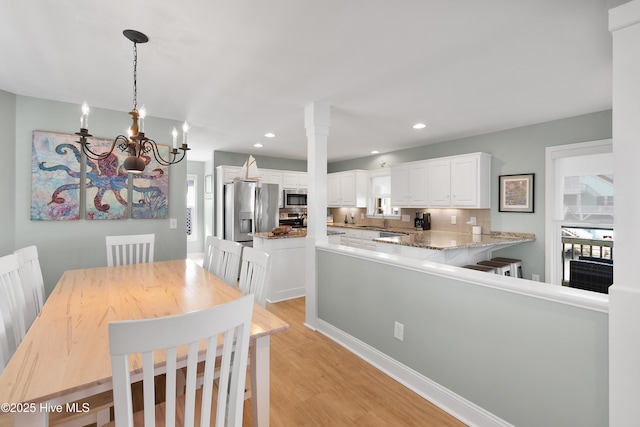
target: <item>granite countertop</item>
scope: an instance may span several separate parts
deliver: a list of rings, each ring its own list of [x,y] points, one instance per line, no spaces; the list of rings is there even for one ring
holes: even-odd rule
[[[249,234],[254,237],[269,239],[295,238],[306,237],[307,233],[307,229],[305,227],[300,229],[292,229],[292,231],[286,234],[276,235],[270,232],[265,232],[253,233]],[[345,234],[345,232],[327,231],[327,236],[336,235],[340,235]]]
[[[331,224],[327,223],[327,227],[340,228],[362,230],[382,231],[395,232],[401,232],[410,234],[419,232],[412,228],[387,227],[387,228],[372,226],[366,226],[354,224],[335,223]]]
[[[529,242],[535,240],[535,235],[526,233],[498,232],[492,232],[489,234],[474,235],[469,233],[465,233],[441,231],[415,231],[405,236],[398,236],[372,239],[379,242],[430,249],[441,250],[448,250],[477,247],[481,247]]]
[[[264,232],[253,233],[249,234],[255,238],[274,239],[297,238],[306,237],[307,233],[306,228],[302,228],[298,229],[292,229],[289,233],[283,234],[279,234],[277,235],[271,232]]]

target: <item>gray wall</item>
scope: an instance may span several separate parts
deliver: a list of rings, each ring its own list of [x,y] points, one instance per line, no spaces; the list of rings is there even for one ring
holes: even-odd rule
[[[30,221],[32,131],[39,130],[72,133],[79,128],[80,106],[28,97],[17,96],[15,108],[15,133],[11,141],[15,148],[15,196],[10,199],[15,208],[15,217],[12,221],[0,223],[0,235],[14,234],[13,247],[4,252],[10,252],[16,248],[33,245],[38,247],[47,293],[51,291],[65,270],[106,265],[105,235],[118,235],[156,233],[155,260],[177,259],[186,257],[186,241],[185,224],[186,208],[185,187],[187,166],[186,161],[170,167],[169,216],[178,220],[178,229],[169,229],[169,220],[122,220],[88,221],[83,219],[76,221]],[[129,125],[131,119],[126,112],[121,112],[92,108],[89,124],[91,133],[99,137],[114,137]],[[161,143],[165,142],[170,144],[172,127],[180,127],[181,122],[148,117],[145,122],[147,134]],[[3,97],[0,102],[5,109],[11,102]]]
[[[608,424],[608,314],[504,291],[432,274],[394,266],[341,253],[318,249],[318,317],[323,320],[508,422],[519,427],[558,426],[602,427]],[[404,341],[397,341],[393,336],[395,320],[404,324]]]
[[[484,152],[492,154],[492,178],[491,227],[493,231],[505,231],[535,233],[537,241],[512,247],[493,253],[497,256],[515,257],[524,260],[529,279],[531,273],[537,273],[544,281],[544,254],[545,226],[544,222],[545,198],[544,190],[545,180],[545,148],[551,146],[612,138],[612,112],[608,110],[600,112],[465,138],[341,162],[329,163],[327,172],[335,172],[353,169],[375,170],[380,168],[379,162],[385,161],[387,166],[405,162],[475,152]],[[535,210],[534,214],[520,213],[498,213],[498,175],[515,174],[535,172]]]
[[[15,222],[15,203],[13,203],[15,196],[15,169],[16,161],[15,138],[15,109],[16,99],[15,95],[0,90],[0,150],[2,150],[4,163],[0,169],[0,182],[2,182],[2,186],[0,186],[0,198],[3,202],[0,205],[0,256],[8,254],[15,250],[14,243],[14,231],[12,226]]]

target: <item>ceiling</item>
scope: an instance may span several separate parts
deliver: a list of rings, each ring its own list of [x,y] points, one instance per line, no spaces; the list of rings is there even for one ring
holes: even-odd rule
[[[306,140],[303,116],[305,106],[314,101],[332,105],[328,153],[330,162],[367,156],[375,149],[381,153],[598,111],[611,108],[611,36],[608,30],[608,9],[626,1],[618,0],[257,0],[190,0],[157,2],[149,0],[36,0],[22,1],[0,0],[2,11],[0,15],[0,89],[17,94],[79,104],[85,99],[91,106],[123,111],[123,124],[132,105],[132,43],[121,34],[128,27],[146,33],[151,41],[138,45],[138,106],[145,105],[148,115],[190,122],[190,160],[210,160],[213,149],[305,160]],[[411,128],[418,121],[428,125],[420,131]],[[275,138],[263,137],[268,131],[276,134]],[[162,140],[147,127],[147,134]],[[259,141],[265,146],[259,149],[252,146]]]

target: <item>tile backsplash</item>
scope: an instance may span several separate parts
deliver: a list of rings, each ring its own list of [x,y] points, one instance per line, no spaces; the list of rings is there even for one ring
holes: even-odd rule
[[[415,215],[416,212],[426,212],[431,214],[431,230],[471,233],[471,229],[473,225],[469,223],[472,217],[476,218],[476,226],[481,226],[483,235],[491,233],[491,218],[490,209],[471,209],[437,208],[425,209],[403,208],[400,215],[409,217],[409,223],[400,219],[386,219],[387,227],[394,228],[413,228]],[[352,222],[351,214],[353,214],[353,223],[358,225],[373,226],[382,226],[382,218],[369,218],[367,217],[365,208],[329,208],[329,212],[333,217],[334,223],[344,223],[346,216],[349,223]],[[456,216],[456,224],[451,224],[451,217]]]

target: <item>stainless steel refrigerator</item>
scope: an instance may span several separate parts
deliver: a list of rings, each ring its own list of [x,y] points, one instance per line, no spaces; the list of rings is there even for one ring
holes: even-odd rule
[[[261,232],[268,232],[278,226],[279,210],[279,185],[248,181],[238,181],[224,185],[224,239],[245,243],[252,242],[253,238],[248,233]]]

